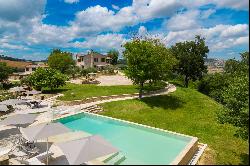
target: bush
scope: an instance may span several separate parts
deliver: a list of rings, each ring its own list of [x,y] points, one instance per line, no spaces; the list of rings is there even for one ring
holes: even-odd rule
[[[229,85],[228,76],[228,75],[220,73],[216,73],[214,74],[210,74],[206,75],[203,79],[199,81],[198,86],[198,91],[207,95],[211,97],[217,101],[222,103],[222,95],[224,88],[228,86]]]
[[[238,75],[231,79],[230,83],[225,89],[222,94],[222,97],[225,108],[220,112],[218,117],[220,122],[233,124],[234,126],[238,127],[237,135],[245,139],[249,139],[249,87],[249,78],[246,74],[245,76]]]
[[[80,75],[81,74],[80,71],[81,73],[81,68],[77,66],[73,66],[69,68],[65,71],[65,75],[66,74],[72,78],[74,79]]]
[[[97,69],[95,68],[93,68],[89,67],[91,68],[83,69],[81,70],[80,73],[81,76],[85,76],[89,73],[97,73]]]
[[[105,66],[103,72],[105,74],[115,74],[114,70],[115,70],[114,66],[108,65],[109,66]]]
[[[64,85],[66,84],[66,80],[68,80],[68,77],[65,75],[54,69],[48,68],[46,69],[42,68],[38,68],[36,71],[26,78],[28,79],[24,80],[26,81],[26,83],[30,85],[37,90],[41,90],[43,88],[49,88],[52,90],[59,87]]]
[[[1,90],[3,91],[1,91],[0,89],[0,101],[3,101],[11,98],[15,98],[15,96],[13,94],[6,91]]]
[[[120,70],[125,70],[127,67],[127,65],[123,64],[117,64],[116,67]]]

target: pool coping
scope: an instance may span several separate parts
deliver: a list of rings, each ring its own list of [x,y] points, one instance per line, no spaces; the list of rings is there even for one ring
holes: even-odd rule
[[[120,119],[102,115],[93,113],[86,112],[81,110],[82,111],[80,111],[76,113],[67,114],[60,117],[58,117],[52,120],[53,121],[55,121],[64,118],[82,113],[105,118],[126,123],[143,127],[150,129],[152,129],[163,132],[170,133],[174,135],[191,138],[191,139],[187,145],[185,147],[170,164],[171,165],[183,165],[183,164],[187,165],[188,163],[192,158],[195,153],[198,149],[198,138],[180,133],[179,133],[172,131],[162,129],[146,125],[138,123]]]

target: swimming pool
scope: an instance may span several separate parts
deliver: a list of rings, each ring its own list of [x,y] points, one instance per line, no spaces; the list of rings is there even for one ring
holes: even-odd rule
[[[129,122],[115,119],[103,116],[87,113],[82,113],[70,116],[57,120],[57,121],[74,130],[79,130],[87,132],[91,134],[99,134],[119,149],[120,149],[126,158],[121,164],[183,164],[187,164],[192,157],[196,150],[197,146],[197,138],[188,136],[153,128],[150,127]]]

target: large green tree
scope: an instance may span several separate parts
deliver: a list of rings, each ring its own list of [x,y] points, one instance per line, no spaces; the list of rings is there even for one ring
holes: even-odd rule
[[[123,54],[127,62],[127,67],[125,71],[126,76],[132,80],[134,84],[140,85],[139,86],[139,98],[141,98],[144,85],[146,81],[155,82],[159,80],[163,80],[166,79],[167,75],[171,70],[175,62],[175,58],[174,57],[171,53],[159,40],[151,39],[146,39],[134,38],[132,41],[128,42],[124,45],[125,50]]]
[[[13,71],[13,69],[7,66],[8,65],[4,62],[0,62],[0,82],[2,82],[8,79],[8,77]]]
[[[112,58],[111,63],[112,65],[116,65],[118,61],[119,52],[117,50],[113,49],[114,50],[111,50],[107,53],[108,57]]]
[[[219,118],[220,122],[224,123],[228,123],[238,127],[239,130],[237,132],[238,135],[246,139],[249,139],[249,52],[246,52],[241,54],[242,59],[240,60],[242,61],[235,61],[229,60],[226,67],[231,70],[226,70],[226,74],[230,74],[229,85],[223,88],[222,99],[222,104],[224,104],[225,108],[219,114]]]
[[[64,52],[59,49],[54,49],[51,53],[48,58],[48,65],[52,68],[60,71],[60,72],[64,73],[71,68],[75,66],[75,61],[73,60],[72,53],[68,52]]]
[[[184,76],[184,83],[185,87],[188,87],[189,81],[192,80],[194,81],[202,78],[203,74],[207,72],[207,68],[204,63],[204,59],[207,58],[207,54],[209,51],[208,47],[205,43],[205,39],[200,37],[201,36],[196,36],[194,41],[186,41],[177,43],[173,46],[171,48],[173,55],[177,58],[178,62],[175,69],[180,74]]]
[[[59,87],[64,85],[66,84],[67,76],[63,74],[57,70],[50,68],[39,68],[29,76],[28,77],[26,80],[26,84],[27,83],[33,87],[37,90],[41,90],[42,88],[46,88],[46,87],[51,89],[52,90]]]

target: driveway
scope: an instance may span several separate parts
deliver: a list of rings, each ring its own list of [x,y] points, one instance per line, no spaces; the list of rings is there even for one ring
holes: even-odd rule
[[[97,78],[95,79],[101,82],[101,83],[97,85],[99,86],[106,86],[121,85],[131,85],[133,84],[131,80],[124,76],[120,75],[114,75],[110,76],[100,76]]]

